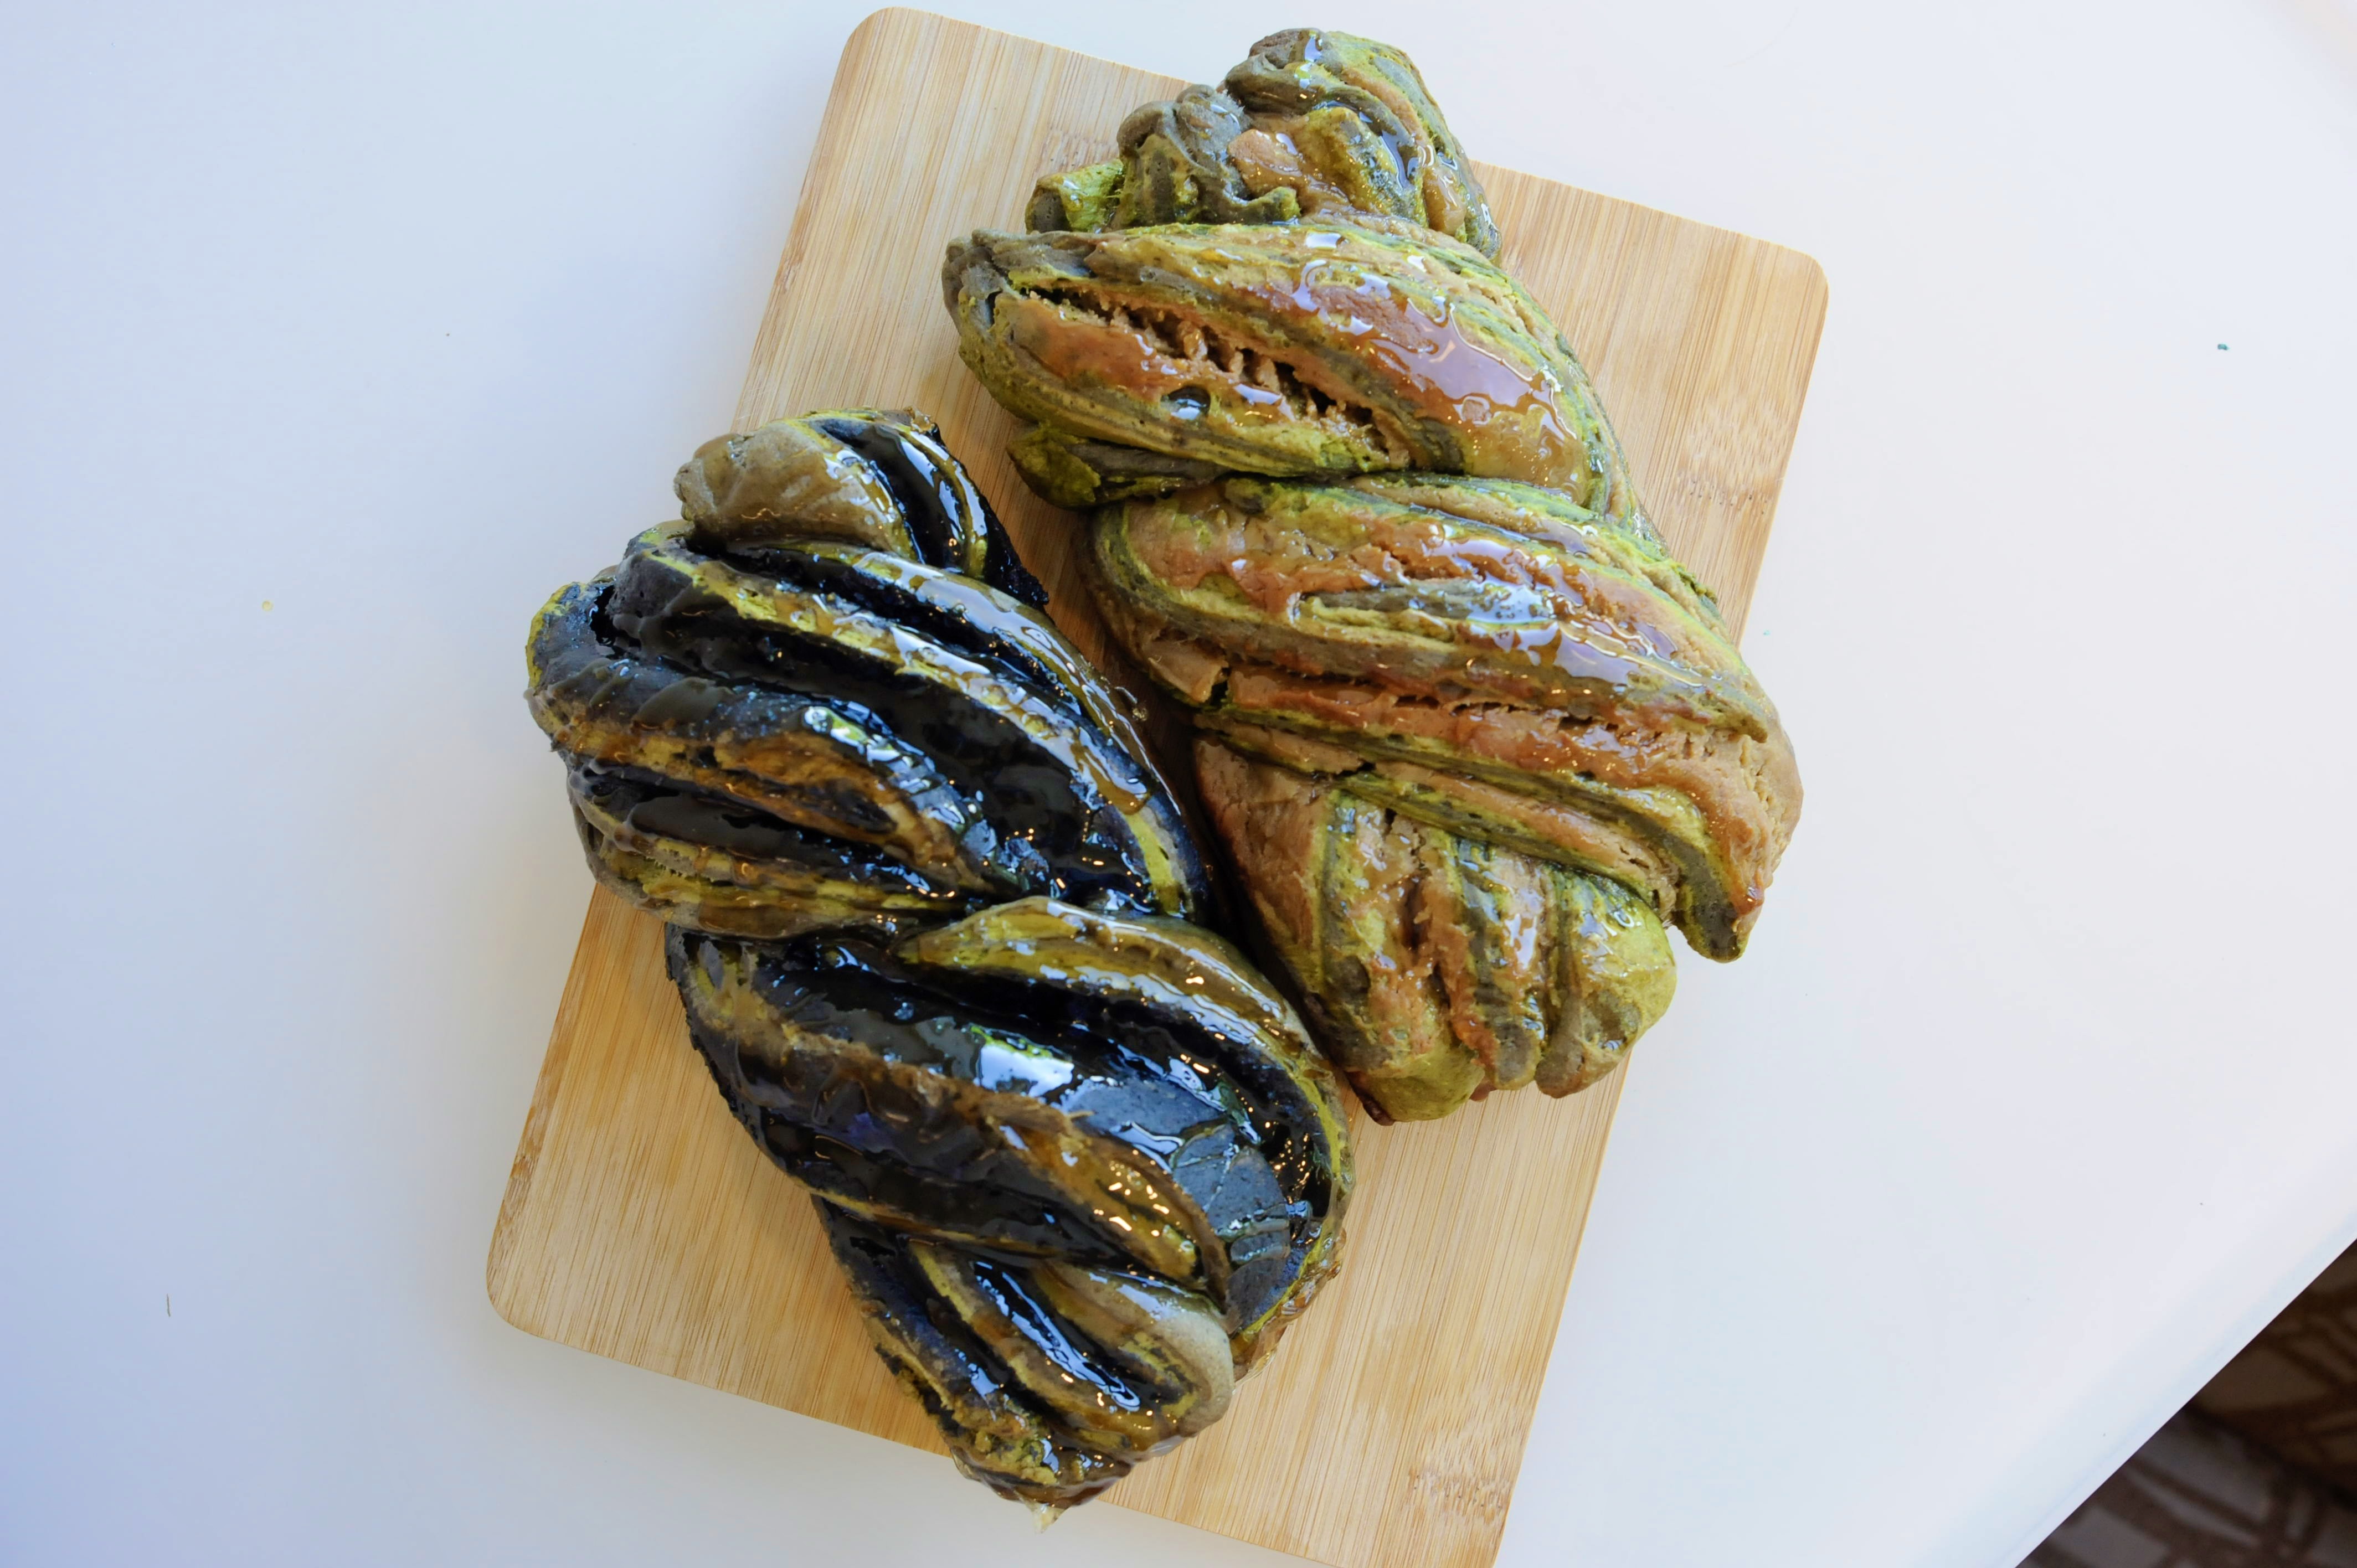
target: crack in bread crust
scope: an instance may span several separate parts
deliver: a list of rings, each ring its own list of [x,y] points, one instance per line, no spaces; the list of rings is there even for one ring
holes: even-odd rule
[[[1419,469],[1527,480],[1621,514],[1636,510],[1625,465],[1578,361],[1534,301],[1484,256],[1418,225],[1371,220],[1364,224],[1185,226],[1020,235],[981,230],[951,248],[943,268],[944,299],[959,328],[961,359],[1009,411],[1077,436],[1213,462],[1231,471],[1286,477]]]
[[[1039,290],[1038,295],[1071,316],[1099,323],[1111,332],[1135,335],[1154,353],[1198,379],[1219,382],[1248,406],[1378,445],[1388,467],[1407,468],[1413,456],[1394,427],[1363,402],[1319,384],[1317,371],[1301,357],[1189,317],[1176,309],[1098,288],[1067,285]]]

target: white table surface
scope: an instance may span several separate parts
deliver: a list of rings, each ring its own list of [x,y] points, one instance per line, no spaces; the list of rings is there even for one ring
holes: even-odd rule
[[[15,1563],[1276,1563],[1275,1555],[1104,1507],[1045,1534],[930,1456],[530,1338],[496,1317],[481,1288],[484,1251],[589,884],[520,690],[525,617],[667,508],[673,467],[727,421],[838,51],[860,5],[10,5],[0,34],[0,488],[7,519],[6,1028],[0,1073],[0,1561]],[[1748,648],[1798,739],[1809,806],[1747,961],[1684,963],[1679,1004],[1636,1057],[1503,1548],[1509,1565],[2009,1565],[2357,1231],[2357,1064],[2349,1026],[2352,566],[2357,566],[2357,10],[2346,0],[1918,6],[1821,0],[1562,5],[1145,6],[1049,0],[947,8],[1073,48],[1209,79],[1275,25],[1320,18],[1409,47],[1476,155],[1809,250],[1831,275],[1832,309]]]

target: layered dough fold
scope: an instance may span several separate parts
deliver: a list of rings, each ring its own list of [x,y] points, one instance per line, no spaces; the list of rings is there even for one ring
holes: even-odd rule
[[[1116,633],[1157,681],[1197,709],[1202,727],[1230,747],[1282,766],[1351,782],[1400,814],[1632,886],[1708,957],[1738,957],[1797,813],[1800,789],[1791,747],[1774,710],[1731,645],[1711,599],[1641,522],[1591,513],[1535,487],[1427,475],[1323,486],[1243,479],[1102,509],[1092,521],[1090,561]]]
[[[1422,469],[1529,480],[1616,515],[1634,508],[1626,466],[1583,369],[1536,303],[1488,257],[1420,225],[1373,218],[1285,225],[1168,226],[1092,233],[1005,234],[981,231],[949,251],[944,295],[959,328],[961,358],[1005,407],[1040,426],[1013,449],[1025,478],[1061,505],[1083,506],[1128,495],[1165,492],[1223,470],[1286,477]],[[1160,465],[1124,464],[1109,446],[1154,453]]]
[[[1622,884],[1432,826],[1339,780],[1262,763],[1209,738],[1198,745],[1199,779],[1217,829],[1232,852],[1273,947],[1301,989],[1321,1043],[1367,1099],[1394,1120],[1443,1115],[1473,1096],[1534,1084],[1549,1094],[1566,1095],[1603,1078],[1670,1004],[1675,979],[1663,928],[1651,905]]]
[[[1219,937],[1177,921],[1111,916],[1031,897],[888,943],[850,932],[761,944],[673,927],[667,955],[694,1039],[733,1112],[771,1160],[807,1187],[878,1352],[902,1386],[932,1414],[962,1470],[1004,1495],[1053,1511],[1086,1499],[1222,1415],[1234,1382],[1255,1367],[1335,1271],[1352,1175],[1343,1112],[1333,1079],[1283,1000]]]

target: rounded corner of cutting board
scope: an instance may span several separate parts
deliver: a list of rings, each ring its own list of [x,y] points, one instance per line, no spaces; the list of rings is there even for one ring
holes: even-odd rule
[[[503,1322],[535,1337],[549,1338],[539,1323],[529,1316],[508,1265],[511,1244],[504,1220],[496,1226],[484,1270],[485,1294],[490,1304]]]

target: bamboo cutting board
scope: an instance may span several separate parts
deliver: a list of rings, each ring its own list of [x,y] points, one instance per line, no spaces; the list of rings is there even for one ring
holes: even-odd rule
[[[1434,1123],[1380,1128],[1354,1120],[1360,1175],[1342,1273],[1212,1430],[1124,1481],[1112,1501],[1343,1568],[1476,1568],[1494,1559],[1624,1072],[1567,1102],[1514,1092]],[[931,1425],[874,1357],[802,1190],[769,1165],[730,1117],[691,1046],[662,962],[660,925],[599,891],[591,905],[498,1221],[487,1273],[492,1302],[518,1327],[579,1348],[938,1452]],[[737,416],[737,429],[822,405],[911,405],[934,413],[1053,596],[1053,617],[1093,659],[1109,647],[1071,566],[1075,521],[1028,496],[1002,453],[1014,426],[961,368],[937,276],[946,242],[974,227],[1017,227],[1036,175],[1104,158],[1125,113],[1183,83],[922,13],[890,9],[868,18],[846,44]],[[1803,254],[1590,193],[1483,165],[1511,268],[1551,311],[1595,376],[1656,521],[1740,625],[1765,543],[1825,308],[1823,273]],[[616,545],[645,519],[608,521]],[[1466,84],[1433,83],[1444,109]]]

